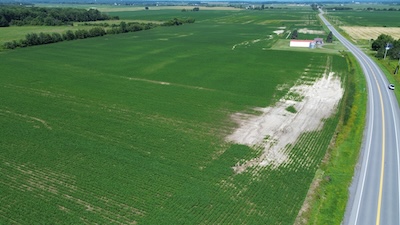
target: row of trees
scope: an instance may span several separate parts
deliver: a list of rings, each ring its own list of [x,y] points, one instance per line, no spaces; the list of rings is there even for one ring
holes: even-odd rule
[[[0,27],[5,27],[13,25],[19,26],[28,25],[45,25],[49,26],[62,25],[72,25],[72,22],[78,22],[93,21],[113,19],[120,19],[117,17],[112,17],[102,13],[96,9],[84,10],[86,9],[68,8],[46,8],[36,7],[14,6],[2,6],[0,9]]]
[[[372,11],[400,11],[400,8],[398,9],[392,7],[387,9],[388,8],[375,8],[369,7],[363,10]]]
[[[368,11],[400,11],[400,7],[399,9],[391,7],[389,8],[377,8],[367,7],[369,8],[365,8],[361,10]],[[343,10],[353,10],[353,8],[349,7],[337,6],[339,7],[325,7],[325,9],[330,10],[336,10],[334,11]],[[314,3],[312,6],[314,10],[314,5]],[[315,9],[316,11],[317,9],[317,8]]]
[[[195,21],[195,19],[191,18],[174,18],[170,20],[163,23],[162,26],[177,26],[182,25],[186,23],[194,23]]]
[[[26,47],[30,46],[47,44],[79,39],[83,39],[85,38],[102,36],[106,34],[106,32],[103,28],[99,27],[95,27],[88,30],[79,30],[73,31],[69,30],[62,34],[58,33],[54,33],[50,34],[41,32],[42,33],[30,33],[25,36],[25,38],[18,41],[5,42],[3,46],[6,49],[13,49],[19,47]]]
[[[384,58],[386,52],[386,57],[388,57],[392,59],[399,59],[400,55],[400,39],[396,40],[392,37],[390,35],[382,34],[380,35],[379,35],[377,39],[373,41],[371,46],[372,50],[377,51],[376,55],[374,55],[378,58]],[[390,48],[386,51],[386,48]]]
[[[327,43],[332,43],[333,39],[333,35],[332,32],[330,32],[327,37],[326,40]],[[299,31],[295,30],[291,33],[291,39],[297,39],[298,37],[298,32]]]
[[[311,4],[311,6],[312,10],[317,11],[318,11],[319,7],[319,5],[315,3]]]
[[[340,11],[349,10],[353,10],[353,8],[349,7],[337,6],[339,7],[325,7],[324,9],[328,10],[332,11],[330,10]]]
[[[194,11],[196,11],[194,12],[200,11],[199,7],[195,7],[191,10],[185,9],[180,10],[183,12]]]
[[[56,33],[49,34],[41,32],[42,33],[30,33],[25,36],[25,38],[18,41],[13,41],[4,43],[3,47],[6,49],[14,49],[20,47],[25,47],[59,42],[63,41],[67,41],[101,36],[109,34],[117,34],[122,33],[133,32],[151,29],[159,25],[152,23],[140,23],[134,22],[128,23],[124,22],[120,22],[120,24],[115,24],[111,25],[111,28],[107,29],[98,26],[87,30],[81,29],[74,31],[69,30],[62,34]],[[170,26],[181,25],[184,23],[193,23],[195,19],[181,19],[175,18],[162,24],[164,26]]]
[[[132,22],[130,23],[122,22],[118,25],[114,25],[116,24],[111,25],[111,29],[109,29],[107,30],[107,34],[117,34],[121,33],[134,32],[143,30],[147,30],[156,27],[157,25],[153,23],[142,23]]]

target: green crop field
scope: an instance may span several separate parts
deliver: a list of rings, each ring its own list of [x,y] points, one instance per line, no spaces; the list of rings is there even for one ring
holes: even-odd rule
[[[358,11],[353,10],[349,11],[329,11],[328,16],[327,16],[330,20],[334,22],[338,19],[341,23],[341,25],[354,26],[387,27],[399,27],[398,19],[400,16],[400,11]]]
[[[0,52],[0,83],[1,87],[0,112],[0,224],[254,224],[293,224],[303,202],[312,179],[329,145],[338,120],[337,115],[327,119],[321,130],[304,133],[296,143],[287,147],[290,160],[276,168],[269,167],[251,168],[243,173],[235,174],[232,168],[237,162],[254,158],[259,154],[259,150],[225,141],[225,137],[231,133],[237,125],[230,116],[238,112],[256,113],[253,108],[272,105],[288,92],[289,88],[299,81],[307,82],[321,77],[328,70],[345,79],[347,69],[346,60],[338,54],[312,51],[286,51],[269,49],[280,37],[272,33],[283,25],[289,29],[307,26],[310,10],[302,9],[286,15],[283,10],[272,13],[248,11],[229,12],[225,11],[209,11],[196,14],[196,23],[174,27],[160,27],[145,31],[58,43]],[[122,13],[121,18],[151,20],[168,19],[172,16],[181,17],[181,11],[160,11],[155,15]]]
[[[127,19],[136,20],[140,19],[151,20],[159,20],[164,21],[176,17],[188,17],[195,18],[197,23],[214,23],[216,22],[222,24],[249,24],[284,25],[313,25],[316,21],[316,13],[307,7],[308,8],[279,9],[281,10],[250,11],[248,10],[223,10],[219,11],[215,10],[201,10],[196,12],[190,11],[183,12],[179,10],[149,10],[116,12],[109,12],[108,14],[112,16],[118,15],[121,19]]]

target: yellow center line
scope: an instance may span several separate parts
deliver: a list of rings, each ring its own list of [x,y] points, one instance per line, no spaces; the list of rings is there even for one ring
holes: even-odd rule
[[[385,150],[385,120],[384,113],[383,100],[381,90],[378,84],[375,74],[374,75],[375,81],[376,81],[380,98],[381,105],[382,119],[382,154],[381,165],[380,184],[379,189],[378,204],[377,208],[376,225],[379,225],[380,223],[381,208],[382,196],[383,186],[384,170]]]

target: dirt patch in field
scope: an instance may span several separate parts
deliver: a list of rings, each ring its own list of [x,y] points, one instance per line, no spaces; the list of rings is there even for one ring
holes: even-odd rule
[[[283,33],[284,33],[285,30],[276,30],[272,32],[278,35],[279,35]]]
[[[366,40],[375,39],[381,34],[386,34],[391,36],[395,39],[400,39],[400,28],[398,27],[371,27],[351,26],[341,26],[340,28],[343,30],[348,34],[354,39],[358,40],[362,39]]]
[[[291,88],[286,96],[281,99],[272,107],[261,108],[255,109],[261,112],[261,115],[256,116],[242,113],[237,113],[232,116],[233,120],[237,122],[239,126],[232,134],[227,137],[227,141],[245,145],[253,148],[262,150],[261,155],[242,164],[238,164],[233,167],[234,173],[240,173],[245,171],[248,167],[259,166],[271,166],[271,168],[276,168],[288,160],[288,152],[286,152],[286,147],[291,144],[295,144],[297,139],[303,132],[319,130],[323,124],[323,120],[331,116],[344,92],[342,88],[340,79],[331,72],[325,74],[311,85],[301,83]]]
[[[298,31],[299,33],[308,34],[325,34],[325,33],[324,31],[316,30],[310,30],[306,28],[302,28],[304,29],[299,29]]]

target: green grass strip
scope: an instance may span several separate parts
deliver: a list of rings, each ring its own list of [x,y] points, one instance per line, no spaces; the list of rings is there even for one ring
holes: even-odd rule
[[[320,168],[316,173],[312,186],[318,186],[314,190],[308,197],[308,204],[311,210],[302,216],[302,220],[296,224],[341,224],[348,199],[348,188],[351,184],[355,166],[357,162],[362,141],[365,122],[367,98],[366,87],[366,82],[361,69],[352,55],[347,55],[349,70],[346,83],[346,91],[343,103],[341,107],[341,113],[342,117],[341,122],[337,128],[336,137]]]

